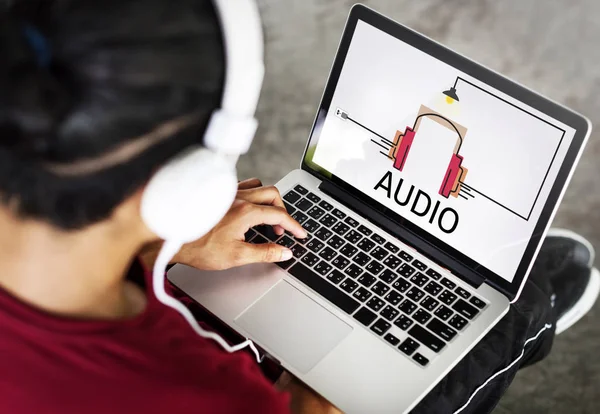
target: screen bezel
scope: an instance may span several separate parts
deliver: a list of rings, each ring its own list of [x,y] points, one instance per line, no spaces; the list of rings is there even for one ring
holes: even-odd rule
[[[537,252],[538,247],[552,217],[590,129],[586,118],[544,97],[412,30],[386,17],[363,5],[357,4],[351,9],[311,132],[302,160],[301,168],[324,181],[330,181],[390,219],[419,240],[411,246],[421,251],[420,240],[429,252],[432,245],[441,252],[438,258],[435,254],[429,256],[434,260],[439,259],[451,272],[454,268],[469,269],[473,273],[469,278],[479,277],[502,292],[511,300],[515,298]],[[576,132],[559,171],[512,281],[508,281],[447,244],[436,238],[398,214],[337,177],[324,174],[316,164],[309,165],[307,161],[310,144],[320,134],[321,127],[328,112],[355,29],[360,20],[408,44],[527,105],[573,128]],[[452,257],[449,263],[448,257]]]

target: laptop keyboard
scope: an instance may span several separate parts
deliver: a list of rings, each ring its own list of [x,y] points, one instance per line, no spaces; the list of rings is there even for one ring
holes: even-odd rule
[[[421,366],[428,366],[429,360],[423,353],[433,355],[440,353],[450,341],[467,329],[469,324],[487,305],[484,301],[439,273],[389,241],[300,185],[283,196],[288,213],[301,224],[308,234],[306,239],[299,240],[288,234],[280,236],[274,232],[272,226],[259,226],[246,233],[246,240],[256,244],[273,242],[290,248],[295,256],[291,259],[277,264],[291,275],[362,324],[374,334]],[[405,332],[403,341],[390,331],[393,325]],[[430,351],[423,352],[424,347]]]

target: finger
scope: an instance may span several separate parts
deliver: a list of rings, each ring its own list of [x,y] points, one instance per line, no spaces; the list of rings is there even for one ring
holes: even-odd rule
[[[260,187],[262,186],[262,182],[257,178],[253,178],[245,180],[239,182],[238,184],[238,188],[239,190],[243,190],[255,188]]]
[[[274,243],[269,243],[256,245],[245,242],[238,252],[237,266],[254,263],[272,263],[284,261],[291,259],[293,256],[292,250]]]
[[[263,224],[275,226],[279,226],[288,231],[298,238],[305,238],[307,234],[303,227],[295,220],[290,216],[284,208],[247,203],[243,206],[248,228]]]
[[[285,208],[284,204],[279,191],[275,186],[267,186],[258,188],[242,190],[238,191],[237,199],[242,199],[255,204],[270,205]]]

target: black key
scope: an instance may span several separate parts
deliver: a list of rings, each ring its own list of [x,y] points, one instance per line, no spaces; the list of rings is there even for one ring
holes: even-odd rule
[[[299,211],[296,211],[295,213],[291,215],[293,219],[297,221],[299,224],[303,224],[308,218],[308,216],[303,213]]]
[[[414,325],[408,332],[411,336],[419,342],[432,350],[437,353],[441,351],[444,347],[445,343],[427,330],[419,325]]]
[[[283,269],[287,269],[289,267],[294,263],[295,263],[295,259],[293,258],[286,261],[281,262],[277,262],[276,265]]]
[[[401,279],[399,279],[392,284],[392,287],[402,293],[409,289],[411,286],[411,284],[405,280]]]
[[[371,289],[374,293],[378,295],[383,297],[390,289],[390,287],[384,283],[380,281],[378,281]]]
[[[307,249],[302,246],[298,244],[295,244],[291,249],[295,258],[299,258],[303,256],[307,251]]]
[[[419,353],[417,353],[413,356],[413,360],[414,360],[422,366],[426,366],[428,364],[429,360],[425,357]]]
[[[427,269],[427,266],[423,263],[420,261],[415,259],[412,263],[413,266],[419,270],[424,271]]]
[[[429,276],[433,278],[434,280],[438,280],[441,278],[441,274],[434,270],[430,268],[425,273]]]
[[[289,269],[289,273],[303,283],[318,293],[326,299],[345,312],[350,314],[354,312],[360,305],[357,301],[346,295],[333,285],[301,263],[297,263]]]
[[[373,312],[365,307],[362,307],[354,316],[354,318],[363,324],[363,325],[368,326],[376,319],[377,315]]]
[[[424,325],[432,317],[431,314],[426,311],[422,309],[418,309],[412,316],[414,320]]]
[[[407,338],[403,343],[407,348],[411,348],[414,350],[418,349],[420,346],[420,344],[415,341],[411,338]]]
[[[333,206],[324,200],[322,200],[318,205],[327,211],[331,211],[333,208]]]
[[[341,236],[343,236],[350,228],[350,227],[342,222],[337,222],[332,228],[333,231],[337,234]]]
[[[334,235],[334,236],[328,239],[327,244],[329,245],[336,250],[343,246],[345,242],[344,241],[342,238],[336,235]]]
[[[309,192],[305,188],[300,185],[297,185],[294,189],[294,190],[303,195],[305,195]]]
[[[345,276],[344,274],[337,270],[333,270],[327,277],[327,279],[331,281],[332,283],[337,284],[344,280]]]
[[[344,222],[354,228],[356,228],[359,224],[356,220],[348,216],[344,220]]]
[[[349,258],[351,258],[358,250],[357,248],[348,243],[339,251],[343,254],[343,255]]]
[[[312,219],[309,219],[302,224],[302,226],[308,233],[312,233],[316,231],[316,230],[320,228],[320,226],[316,221],[311,218]]]
[[[485,302],[484,302],[480,299],[476,297],[472,297],[469,301],[469,302],[477,307],[477,308],[482,309],[486,306]]]
[[[387,269],[385,269],[379,276],[380,279],[389,284],[391,284],[397,277],[391,270]]]
[[[287,236],[285,236],[283,237],[277,241],[277,244],[281,245],[285,247],[289,248],[295,244],[295,241],[291,238]]]
[[[375,248],[375,243],[369,239],[363,238],[358,244],[357,246],[362,250],[365,252],[369,252],[374,246]]]
[[[385,300],[395,306],[396,305],[403,299],[403,296],[397,292],[393,290],[385,296]]]
[[[337,269],[342,270],[351,262],[346,258],[341,255],[338,255],[332,262],[332,263]]]
[[[372,293],[367,290],[367,289],[363,287],[359,287],[358,289],[354,291],[353,296],[353,297],[357,299],[361,302],[365,302],[371,295],[372,297]]]
[[[354,256],[353,261],[361,266],[363,266],[366,264],[370,261],[370,257],[366,254],[362,252],[360,252]]]
[[[314,206],[306,213],[311,217],[312,217],[317,220],[321,218],[325,213],[325,210],[322,209],[316,206]]]
[[[438,297],[439,300],[443,303],[447,305],[451,305],[457,299],[457,295],[447,290],[444,290]]]
[[[385,335],[384,339],[389,343],[394,346],[398,344],[400,341],[399,339],[392,334],[390,333],[389,333]]]
[[[309,210],[312,206],[312,203],[306,199],[303,198],[295,204],[295,208],[296,207],[300,210],[305,212]]]
[[[341,211],[337,208],[332,211],[332,214],[339,219],[342,220],[346,217],[346,214]]]
[[[321,200],[321,198],[310,192],[309,193],[305,195],[305,197],[314,203],[319,203]]]
[[[401,260],[394,256],[390,255],[383,261],[384,265],[385,265],[391,269],[393,270],[397,268],[402,262]]]
[[[415,273],[410,279],[413,283],[420,287],[424,286],[427,282],[428,282],[429,278],[423,274],[419,272]]]
[[[315,236],[323,241],[325,241],[333,234],[331,231],[324,227],[320,227],[314,234]]]
[[[351,277],[355,279],[363,273],[362,269],[358,266],[357,265],[352,263],[344,270],[344,273]]]
[[[398,253],[400,249],[396,246],[389,242],[387,242],[384,246],[385,248],[395,254],[396,253]]]
[[[369,236],[373,233],[370,229],[363,225],[360,225],[358,229],[362,234],[366,236]]]
[[[464,289],[460,287],[457,287],[455,291],[458,295],[465,299],[467,299],[472,295]]]
[[[396,326],[405,331],[411,326],[414,322],[406,316],[405,315],[401,315],[394,323]]]
[[[451,309],[450,309],[444,305],[441,305],[434,313],[437,317],[444,321],[448,319],[453,313]]]
[[[328,263],[324,261],[320,261],[314,268],[316,272],[322,275],[323,276],[327,275],[332,268],[332,266]]]
[[[391,324],[383,319],[379,318],[371,328],[372,331],[381,336],[382,335],[390,329],[391,325]]]
[[[380,298],[376,297],[372,297],[367,303],[367,306],[376,312],[378,312],[382,309],[385,304]]]
[[[356,280],[361,284],[366,287],[370,287],[376,280],[376,278],[370,275],[365,273]]]
[[[399,350],[403,352],[407,355],[412,355],[413,352],[415,352],[416,348],[411,347],[410,345],[406,343],[408,341],[403,341],[398,348]]]
[[[292,190],[293,191],[290,191],[285,195],[283,197],[284,200],[292,204],[295,204],[301,197],[301,195],[300,195]]]
[[[305,246],[313,252],[317,253],[320,249],[324,247],[324,243],[318,240],[313,238]]]
[[[406,294],[407,297],[418,303],[425,295],[425,293],[416,287],[412,287]]]
[[[245,242],[250,242],[252,238],[256,235],[256,232],[254,230],[250,229],[245,233]]]
[[[361,234],[354,230],[350,230],[344,237],[345,239],[351,243],[354,244],[358,243],[363,236]]]
[[[374,275],[376,275],[378,274],[383,270],[384,266],[378,262],[374,260],[373,260],[367,265],[366,270],[369,272]]]
[[[449,324],[449,325],[456,329],[460,331],[461,330],[468,324],[468,321],[464,318],[459,315],[455,315],[450,319]]]
[[[319,258],[315,255],[314,254],[309,252],[308,254],[307,254],[301,259],[303,263],[304,263],[310,267],[314,266],[319,260]]]
[[[319,220],[320,223],[329,228],[330,228],[338,221],[332,215],[328,214],[327,213],[324,217]]]
[[[299,243],[300,243],[304,245],[308,243],[308,242],[312,237],[312,236],[307,234],[307,236],[306,237],[302,239],[295,237],[294,238],[298,244]],[[285,232],[290,235],[292,235],[288,232]]]
[[[413,260],[413,256],[412,256],[405,251],[404,250],[399,253],[399,257],[403,260],[407,262],[409,262]]]
[[[447,278],[443,278],[440,283],[446,287],[447,288],[451,290],[453,290],[456,286],[456,284],[448,279]]]
[[[414,303],[407,299],[402,302],[402,303],[399,307],[400,310],[405,313],[409,315],[414,312],[417,307]]]
[[[425,291],[433,296],[437,296],[442,290],[444,288],[435,282],[432,281],[426,285],[424,288]]]
[[[390,321],[393,321],[399,313],[399,311],[391,306],[390,305],[386,305],[386,307],[381,311],[380,315]]]
[[[346,278],[340,285],[341,288],[345,291],[349,293],[352,293],[359,285],[355,282],[351,280],[348,278]]]
[[[284,201],[284,205],[288,214],[292,215],[296,210],[295,208],[291,206],[292,205]]]
[[[281,236],[275,233],[273,226],[267,225],[261,225],[255,227],[255,230],[264,236],[271,241],[275,241],[281,237]]]
[[[373,233],[370,238],[376,242],[377,243],[381,245],[382,245],[386,242],[384,238],[381,236],[375,233]]]
[[[264,244],[269,243],[269,240],[259,234],[258,234],[252,239],[252,243],[255,244]]]
[[[459,299],[452,307],[456,312],[462,315],[468,319],[473,319],[479,312],[479,310],[462,299]]]
[[[428,329],[437,335],[441,338],[447,341],[450,341],[456,336],[457,332],[436,318],[434,318],[427,326]]]
[[[432,312],[439,305],[438,301],[429,296],[422,300],[420,304],[422,307]]]
[[[383,248],[378,246],[370,252],[371,256],[380,261],[382,261],[389,253],[388,251]]]
[[[408,264],[407,263],[403,263],[397,270],[397,274],[398,273],[401,275],[406,278],[410,277],[415,271],[415,269]]]

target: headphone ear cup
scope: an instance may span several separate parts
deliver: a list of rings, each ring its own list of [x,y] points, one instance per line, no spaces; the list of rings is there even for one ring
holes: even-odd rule
[[[204,148],[197,148],[186,153],[169,162],[158,170],[147,185],[142,196],[141,209],[142,219],[149,229],[162,239],[186,243],[199,239],[207,233],[224,217],[234,200],[237,193],[237,180],[234,163],[226,158]]]

